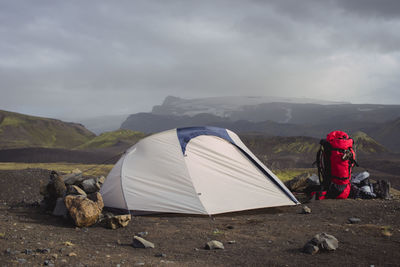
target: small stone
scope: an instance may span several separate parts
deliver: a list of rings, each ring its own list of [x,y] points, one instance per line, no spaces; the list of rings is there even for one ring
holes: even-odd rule
[[[18,258],[20,259],[17,259],[18,263],[19,263],[23,264],[27,262],[27,260],[22,258]]]
[[[99,176],[101,177],[97,178],[97,182],[101,185],[103,185],[106,179],[105,176]]]
[[[148,241],[143,238],[138,236],[134,236],[132,246],[135,248],[155,248],[154,244]]]
[[[135,266],[143,266],[146,264],[142,262],[138,262],[133,265]]]
[[[234,240],[230,240],[232,241],[228,241],[228,244],[236,244],[236,241]]]
[[[348,218],[349,223],[351,224],[355,224],[361,222],[361,219],[354,217],[350,217],[352,218]]]
[[[205,246],[205,249],[209,250],[220,249],[224,249],[224,247],[223,243],[220,243],[222,242],[216,240],[212,240],[212,241],[207,242]]]
[[[44,248],[46,249],[38,249],[35,251],[41,253],[45,254],[46,253],[50,253],[50,249],[48,248]]]
[[[25,249],[24,252],[26,255],[30,255],[34,252],[30,249]]]
[[[166,257],[166,254],[162,253],[159,253],[155,254],[155,257]]]
[[[131,215],[129,214],[125,214],[127,215],[118,215],[111,217],[107,216],[104,220],[107,227],[108,228],[112,229],[116,229],[122,227],[126,227],[129,223],[131,220]]]
[[[61,259],[62,264],[63,263],[67,263],[67,260],[65,259]]]
[[[71,242],[69,241],[67,241],[63,243],[63,245],[68,246],[73,246],[75,245]]]
[[[93,179],[87,179],[81,182],[81,185],[83,189],[86,193],[93,193],[99,191],[100,187],[100,185],[98,185],[96,180],[92,178]]]
[[[57,259],[58,257],[58,255],[56,254],[52,254],[52,258]]]
[[[226,229],[234,229],[234,226],[230,225],[226,227],[228,228]]]
[[[71,252],[67,255],[70,257],[76,257],[77,255],[75,252]]]
[[[303,214],[310,214],[311,213],[311,209],[307,206],[303,206],[302,211]]]
[[[86,192],[79,187],[75,185],[70,185],[72,186],[68,186],[67,195],[80,195],[87,196]]]
[[[312,240],[310,242],[323,250],[332,251],[337,249],[338,247],[338,243],[339,241],[333,236],[325,233],[321,233],[314,236]]]
[[[303,248],[303,252],[309,254],[313,255],[317,253],[319,251],[319,247],[315,245],[310,242],[308,242]]]
[[[138,232],[136,235],[140,237],[146,237],[148,234],[148,232],[146,231],[142,232]]]
[[[54,264],[49,260],[45,260],[44,263],[45,266],[54,266]]]

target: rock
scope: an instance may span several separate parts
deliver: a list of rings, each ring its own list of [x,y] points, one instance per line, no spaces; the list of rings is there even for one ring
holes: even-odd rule
[[[234,229],[234,226],[230,225],[226,227],[228,228],[226,229]]]
[[[69,195],[65,197],[65,204],[68,210],[70,215],[74,221],[76,226],[81,227],[90,226],[97,222],[98,219],[104,206],[101,195],[97,192],[96,194],[86,197],[79,195],[80,196]]]
[[[43,192],[41,192],[44,196],[44,200],[46,208],[51,211],[53,211],[56,205],[57,198],[61,198],[65,196],[66,191],[66,187],[62,179],[58,174],[57,172],[53,171],[52,171],[50,175],[50,180],[48,184],[46,185],[45,189],[42,189]]]
[[[23,264],[27,262],[27,260],[22,258],[18,258],[20,259],[17,259],[18,263],[19,263]]]
[[[25,249],[24,252],[26,255],[31,255],[33,253],[32,249]]]
[[[142,262],[138,262],[133,265],[135,266],[143,266],[146,264]]]
[[[129,214],[125,215],[119,215],[110,217],[106,217],[104,221],[105,221],[106,227],[110,228],[111,229],[116,229],[122,227],[126,227],[129,223],[131,219],[131,215]]]
[[[305,214],[310,214],[311,213],[311,209],[307,206],[304,205],[302,208],[302,213]]]
[[[75,245],[72,243],[72,242],[68,241],[64,242],[63,245],[70,247]]]
[[[317,253],[319,251],[319,247],[315,245],[310,242],[308,242],[303,248],[303,252],[309,254],[313,255]]]
[[[39,249],[36,249],[36,252],[43,253],[43,254],[48,253],[50,253],[51,250],[49,248],[41,249],[37,248]]]
[[[354,224],[361,222],[361,219],[353,217],[349,218],[348,219],[349,223]]]
[[[214,240],[207,242],[205,246],[205,249],[209,250],[220,249],[224,249],[224,246],[222,242],[221,244],[221,242]]]
[[[45,266],[54,266],[54,263],[50,260],[45,260],[44,263]]]
[[[86,192],[79,187],[75,185],[69,185],[67,191],[67,195],[80,195],[87,196]]]
[[[74,169],[71,173],[66,175],[62,176],[63,182],[67,185],[71,185],[76,184],[82,181],[83,180],[82,171],[78,169]]]
[[[65,205],[64,200],[63,198],[58,198],[56,202],[56,204],[54,209],[52,213],[55,216],[62,216],[66,217],[68,213],[68,211]]]
[[[97,178],[97,183],[100,183],[98,184],[103,185],[106,179],[104,176],[101,176]]]
[[[132,246],[135,248],[155,248],[154,244],[146,240],[145,239],[138,236],[134,236]]]
[[[70,257],[76,257],[77,255],[75,252],[71,252],[67,255]]]
[[[236,241],[235,240],[232,240],[228,241],[228,244],[236,244]]]
[[[155,254],[155,257],[166,257],[166,254],[162,253],[159,253]]]
[[[140,237],[144,237],[148,235],[148,232],[146,231],[142,232],[138,232],[136,235]]]
[[[319,246],[320,249],[330,251],[336,250],[338,247],[338,240],[333,236],[325,233],[321,233],[314,236],[312,240],[310,242],[315,245],[318,246]]]
[[[286,186],[290,191],[295,192],[303,192],[310,184],[314,185],[314,184],[313,180],[310,180],[309,177],[313,176],[308,173],[303,173],[286,182],[285,183]]]
[[[87,179],[81,182],[81,185],[83,189],[86,193],[92,193],[96,192],[100,190],[100,186],[95,179],[91,178],[92,179]]]

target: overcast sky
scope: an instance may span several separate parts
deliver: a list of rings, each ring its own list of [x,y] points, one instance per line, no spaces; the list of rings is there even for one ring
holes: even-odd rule
[[[303,97],[364,103],[400,104],[400,0],[278,0],[272,1],[198,0],[88,1],[39,1],[0,0],[0,108],[35,115],[63,118],[87,117],[108,114],[126,114],[142,111],[150,111],[152,106],[160,103],[168,94],[187,98],[234,95]]]

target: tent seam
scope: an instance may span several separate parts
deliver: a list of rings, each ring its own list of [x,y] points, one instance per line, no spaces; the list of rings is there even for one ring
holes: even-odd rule
[[[186,158],[186,154],[182,154],[182,158],[184,163],[185,170],[186,170],[190,179],[190,181],[194,190],[196,194],[196,196],[199,202],[203,208],[204,210],[207,214],[207,215],[211,215],[204,205],[203,204],[199,196],[199,193],[198,193],[196,188],[193,182],[193,180],[190,173],[186,163],[185,156]],[[178,138],[178,135],[177,136]],[[178,140],[179,142],[179,139]]]

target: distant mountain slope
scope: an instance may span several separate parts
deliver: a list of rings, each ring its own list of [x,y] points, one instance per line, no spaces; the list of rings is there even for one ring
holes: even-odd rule
[[[168,96],[161,105],[154,106],[151,113],[156,115],[171,116],[193,116],[204,113],[209,114],[223,118],[228,118],[233,121],[244,120],[255,122],[271,121],[283,123],[304,124],[319,124],[327,122],[335,123],[348,122],[373,122],[380,123],[400,117],[400,105],[355,104],[322,100],[301,98],[265,97],[218,97],[191,99],[184,99],[172,96]]]
[[[379,153],[388,152],[388,150],[383,146],[376,141],[365,133],[360,131],[357,132],[351,135],[354,141],[356,149],[356,152],[361,153],[371,154],[372,153]]]
[[[107,132],[113,131],[119,129],[124,120],[129,116],[127,115],[110,115],[106,116],[99,116],[91,118],[77,119],[76,121],[81,124],[82,124],[88,129],[98,135],[102,133]]]
[[[82,125],[74,123],[65,122],[58,120],[31,116],[0,110],[0,149],[11,148],[41,147],[52,148],[72,148],[81,145],[96,136],[93,133],[89,131]]]
[[[370,126],[372,127],[367,127],[363,130],[366,132],[375,139],[382,144],[387,148],[392,151],[400,152],[400,118],[399,116],[396,120],[390,121],[378,125]]]
[[[125,130],[121,129],[116,131],[108,132],[103,133],[95,137],[89,141],[77,147],[79,149],[94,149],[107,148],[115,146],[120,146],[126,144],[126,146],[130,146],[134,144],[138,141],[146,136],[144,133],[134,131],[130,130]]]

